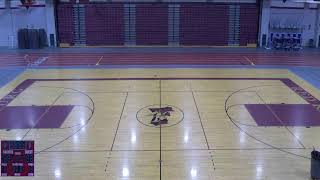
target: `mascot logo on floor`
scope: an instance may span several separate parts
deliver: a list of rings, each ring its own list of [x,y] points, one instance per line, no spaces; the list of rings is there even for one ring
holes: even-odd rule
[[[166,124],[168,124],[168,119],[171,115],[171,112],[174,112],[173,108],[168,106],[164,107],[158,108],[149,108],[149,109],[153,115],[153,117],[150,123],[151,124],[153,124],[155,126]]]
[[[137,120],[141,123],[147,126],[154,127],[168,127],[176,125],[180,123],[183,119],[184,115],[182,110],[174,106],[166,105],[151,105],[140,109],[137,113]]]

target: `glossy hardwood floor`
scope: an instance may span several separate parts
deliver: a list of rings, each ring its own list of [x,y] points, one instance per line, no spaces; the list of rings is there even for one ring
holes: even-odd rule
[[[33,79],[32,83],[9,103],[6,107],[27,106],[74,106],[59,128],[36,128],[18,129],[0,129],[0,140],[34,140],[36,152],[35,161],[35,176],[22,179],[75,179],[80,180],[99,179],[116,180],[120,179],[149,180],[159,179],[168,180],[185,180],[189,179],[206,180],[274,180],[279,179],[302,180],[309,179],[310,153],[314,147],[320,147],[320,128],[316,125],[287,125],[280,118],[297,111],[280,111],[279,117],[281,125],[270,125],[271,121],[259,126],[247,104],[264,105],[270,109],[274,105],[308,105],[308,101],[284,83],[286,78],[291,80],[315,98],[320,100],[320,91],[285,69],[228,69],[218,68],[216,69],[59,69],[27,70],[16,79],[0,90],[0,97],[3,97],[27,79]],[[154,116],[150,111],[150,107],[155,108],[171,107],[170,115],[166,115],[168,124],[154,125],[150,123]],[[58,113],[47,120],[55,121],[60,118]],[[2,177],[0,179],[16,179]]]

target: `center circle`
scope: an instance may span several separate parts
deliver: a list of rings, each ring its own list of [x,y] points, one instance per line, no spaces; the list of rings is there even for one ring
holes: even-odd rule
[[[160,105],[150,105],[143,108],[138,111],[136,115],[137,120],[141,123],[146,126],[157,128],[164,128],[173,126],[178,124],[184,119],[184,115],[183,111],[179,108],[171,105],[164,104]]]

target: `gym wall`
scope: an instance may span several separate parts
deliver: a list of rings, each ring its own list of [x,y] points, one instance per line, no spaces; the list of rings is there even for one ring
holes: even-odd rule
[[[314,39],[315,45],[319,44],[319,38],[318,38],[320,34],[319,30],[320,24],[319,20],[320,12],[320,8],[318,8],[317,4],[302,3],[292,2],[288,1],[284,3],[283,1],[275,0],[264,0],[262,6],[261,21],[260,34],[259,32],[260,45],[263,46],[262,42],[267,42],[270,38],[271,28],[275,26],[275,25],[284,27],[289,26],[293,26],[301,28],[302,46],[309,46],[310,39]],[[265,38],[265,41],[262,39]]]
[[[239,3],[231,0],[227,3],[216,2],[210,3],[186,2],[172,3],[136,3],[114,2],[94,1],[83,0],[78,2],[71,0],[60,1],[57,7],[57,15],[59,38],[59,42],[61,47],[76,46],[122,46],[126,45],[141,46],[212,46],[255,46],[257,42],[259,22],[259,4],[251,0],[247,0],[246,3]]]
[[[17,48],[17,34],[18,30],[22,28],[26,28],[45,29],[47,33],[49,40],[52,33],[54,37],[56,33],[55,26],[54,9],[53,0],[37,0],[37,7],[31,7],[28,9],[18,6],[21,4],[20,1],[14,0],[9,1],[4,1],[4,5],[0,10],[0,46]]]

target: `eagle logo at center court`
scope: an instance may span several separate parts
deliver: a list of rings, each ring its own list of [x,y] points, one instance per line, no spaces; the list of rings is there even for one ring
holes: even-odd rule
[[[141,123],[147,126],[154,127],[169,127],[175,125],[179,123],[183,120],[184,115],[182,110],[174,106],[168,105],[151,105],[140,109],[137,113],[137,120]]]

